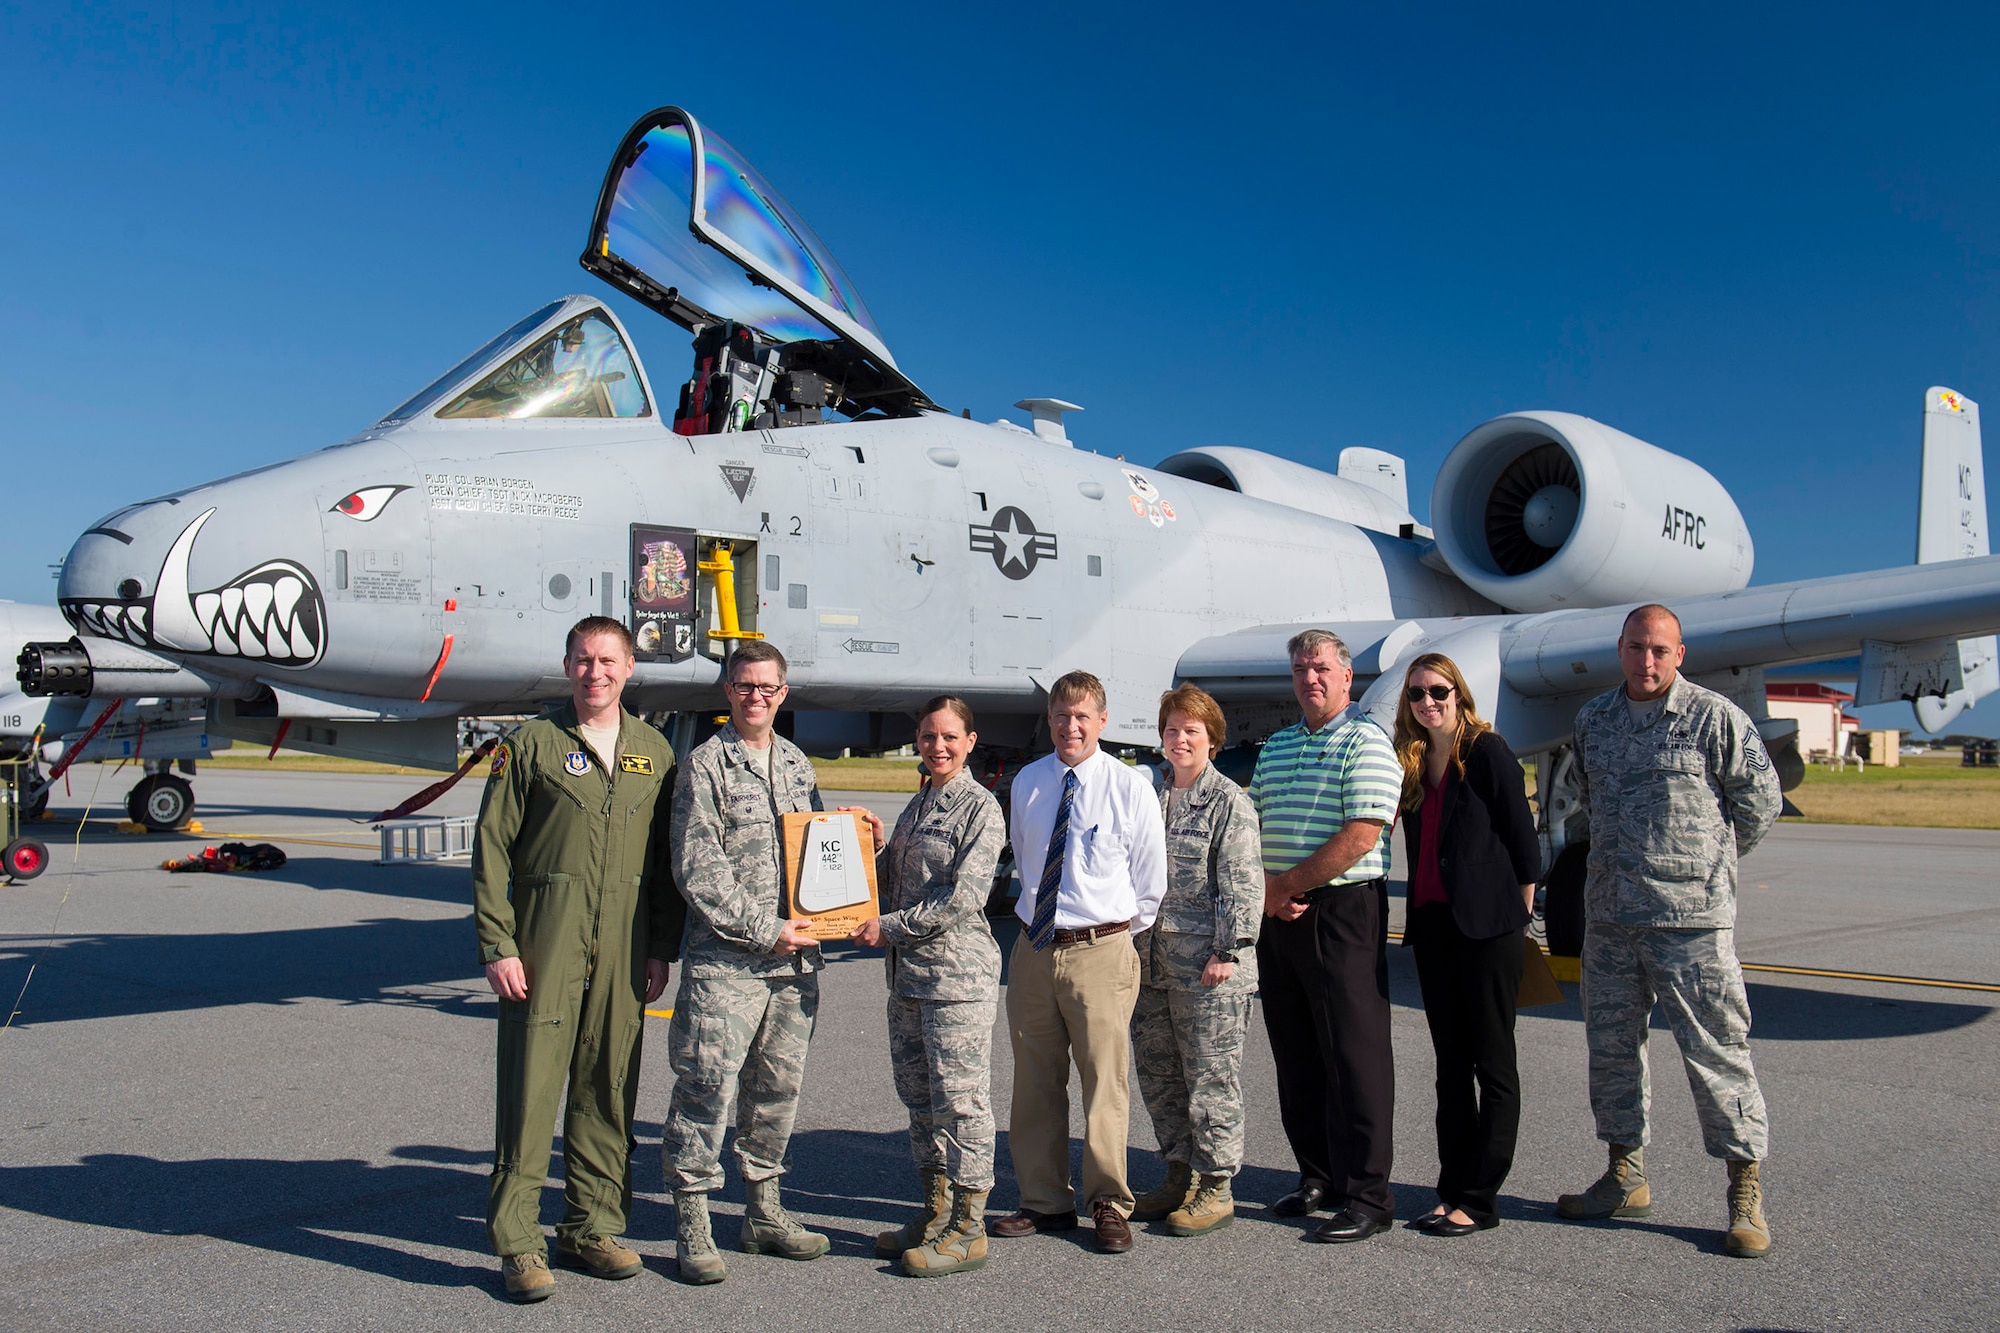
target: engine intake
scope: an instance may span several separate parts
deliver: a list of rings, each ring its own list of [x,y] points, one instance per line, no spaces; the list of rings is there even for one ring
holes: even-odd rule
[[[1431,500],[1438,552],[1465,584],[1511,611],[1526,612],[1672,598],[1732,590],[1748,584],[1753,564],[1753,545],[1736,503],[1710,473],[1690,461],[1590,419],[1566,413],[1534,411],[1497,418],[1478,426],[1455,446],[1438,473]]]

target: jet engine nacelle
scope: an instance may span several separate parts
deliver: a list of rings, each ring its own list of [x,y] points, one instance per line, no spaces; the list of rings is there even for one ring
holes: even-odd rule
[[[1530,411],[1493,419],[1472,430],[1449,453],[1433,486],[1431,513],[1439,555],[1465,584],[1509,610],[1523,612],[1670,599],[1741,589],[1751,578],[1754,546],[1738,508],[1723,486],[1699,465],[1587,418],[1561,412]]]

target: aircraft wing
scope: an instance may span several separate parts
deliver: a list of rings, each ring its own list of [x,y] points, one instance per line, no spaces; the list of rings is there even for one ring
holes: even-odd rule
[[[1202,640],[1181,655],[1177,678],[1202,685],[1228,706],[1270,705],[1291,698],[1286,640],[1302,628],[1326,628],[1340,634],[1352,652],[1364,707],[1386,725],[1392,723],[1404,665],[1422,652],[1443,652],[1459,663],[1481,709],[1523,754],[1567,742],[1577,704],[1622,680],[1615,646],[1629,603],[1611,607],[1512,615],[1265,626]],[[1684,672],[1712,685],[1735,676],[1761,694],[1761,667],[1857,654],[1876,644],[1876,651],[1984,636],[2000,630],[2000,557],[1988,556],[1755,587],[1674,601],[1688,650]]]

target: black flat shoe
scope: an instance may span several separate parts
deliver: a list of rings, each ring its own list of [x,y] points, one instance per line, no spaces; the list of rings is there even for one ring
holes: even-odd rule
[[[1350,1208],[1345,1208],[1305,1236],[1307,1240],[1319,1243],[1350,1243],[1364,1240],[1384,1230],[1387,1224],[1380,1220],[1360,1213]]]
[[[1499,1224],[1499,1219],[1461,1223],[1450,1221],[1447,1215],[1441,1215],[1439,1221],[1426,1229],[1430,1235],[1445,1237],[1463,1237],[1477,1232],[1496,1228]]]
[[[1428,1232],[1447,1220],[1449,1214],[1434,1212],[1423,1215],[1407,1223],[1407,1229],[1422,1232]]]
[[[1327,1199],[1328,1187],[1319,1181],[1303,1180],[1298,1186],[1271,1205],[1270,1210],[1273,1215],[1284,1217],[1301,1217],[1309,1215],[1322,1207]]]

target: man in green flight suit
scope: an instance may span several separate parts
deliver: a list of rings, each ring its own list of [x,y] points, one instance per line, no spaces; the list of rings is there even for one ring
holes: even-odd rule
[[[606,1278],[628,1278],[641,1271],[640,1257],[614,1239],[625,1227],[632,1191],[629,1149],[639,1078],[645,1006],[663,994],[679,947],[687,909],[671,878],[669,847],[672,751],[661,734],[622,709],[621,693],[634,668],[632,636],[621,621],[593,616],[571,628],[563,661],[573,701],[519,728],[494,754],[473,849],[475,916],[481,960],[499,1002],[495,1163],[489,1188],[488,1231],[513,1300],[540,1301],[554,1289],[539,1214],[558,1102],[567,1094],[564,1134],[565,1213],[558,1227],[557,1262]]]

